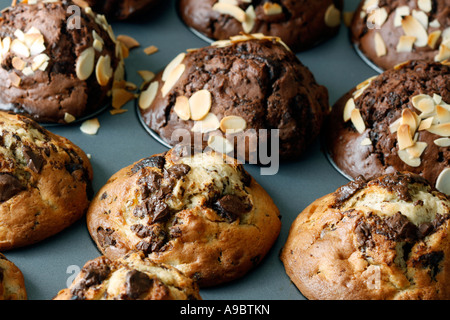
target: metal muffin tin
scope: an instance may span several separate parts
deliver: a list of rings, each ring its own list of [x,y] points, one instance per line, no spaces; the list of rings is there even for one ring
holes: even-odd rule
[[[272,197],[282,214],[282,228],[279,238],[260,265],[243,277],[227,284],[211,288],[201,289],[200,294],[204,300],[290,300],[305,299],[289,279],[279,258],[279,252],[287,238],[291,224],[301,211],[316,199],[334,191],[349,181],[334,166],[323,149],[319,138],[298,161],[281,163],[278,173],[272,176],[262,176],[257,165],[246,165],[247,170]],[[81,133],[79,123],[62,126],[48,126],[48,130],[67,138],[90,154],[94,172],[93,190],[98,191],[115,172],[141,159],[167,150],[167,146],[141,122],[135,102],[129,102],[124,108],[129,112],[113,116],[107,110],[97,115],[101,126],[97,134],[92,136]],[[7,258],[16,264],[23,272],[29,300],[49,300],[68,285],[86,262],[101,255],[87,231],[86,220],[83,218],[75,224],[51,238],[30,246],[3,252]],[[142,70],[161,71],[179,53],[187,49],[207,46],[208,42],[191,32],[178,17],[175,0],[163,2],[142,20],[112,23],[115,35],[125,34],[133,36],[141,43],[141,47],[133,50],[126,60],[127,79],[139,86],[142,81],[137,71]],[[342,25],[338,36],[310,50],[298,54],[299,60],[312,71],[318,83],[328,87],[331,105],[357,84],[376,74],[372,68],[362,60],[350,42],[347,28]],[[357,7],[359,0],[347,0],[344,11],[352,11]],[[151,45],[158,47],[159,51],[148,57],[142,49]],[[10,4],[11,0],[0,0],[2,9]]]

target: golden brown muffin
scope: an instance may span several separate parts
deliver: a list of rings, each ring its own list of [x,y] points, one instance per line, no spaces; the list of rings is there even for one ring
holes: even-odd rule
[[[418,175],[409,173],[394,173],[369,181],[359,178],[340,188],[335,192],[315,201],[302,212],[293,223],[286,243],[280,256],[288,275],[305,297],[312,299],[365,299],[383,300],[392,299],[405,300],[420,299],[427,300],[450,299],[450,252],[449,233],[450,199],[430,186],[428,182]]]
[[[148,259],[141,253],[130,253],[118,260],[111,260],[103,256],[99,257],[87,262],[82,269],[69,288],[61,290],[53,300],[165,300],[201,300],[197,284],[191,279],[182,274],[179,270],[170,266],[156,263]]]
[[[192,154],[187,148],[176,147],[166,153],[141,160],[121,170],[111,177],[94,199],[87,215],[89,232],[103,254],[112,259],[116,259],[133,250],[143,251],[153,261],[174,266],[187,275],[198,281],[200,286],[212,286],[241,277],[260,262],[272,246],[279,234],[281,225],[278,209],[265,191],[244,169],[236,160],[211,151]]]
[[[93,174],[89,160],[83,151],[65,138],[54,134],[44,129],[32,120],[23,116],[0,112],[0,245],[0,250],[5,250],[32,244],[42,240],[61,231],[72,224],[86,213],[89,202],[89,196]]]
[[[6,258],[3,254],[0,253],[0,300],[27,300],[27,294],[25,286],[23,274],[17,266]]]

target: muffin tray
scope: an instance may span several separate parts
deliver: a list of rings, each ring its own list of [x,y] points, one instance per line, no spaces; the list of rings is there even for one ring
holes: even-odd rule
[[[281,163],[277,175],[261,176],[260,167],[253,165],[246,165],[247,170],[272,197],[282,216],[282,229],[279,237],[272,249],[259,266],[242,278],[227,284],[200,290],[203,300],[292,300],[305,299],[289,279],[279,258],[279,252],[287,238],[290,226],[299,213],[316,199],[334,191],[349,180],[334,167],[321,146],[321,142],[318,138],[302,158],[288,163]],[[49,130],[69,139],[90,155],[94,171],[93,191],[98,191],[112,175],[122,168],[144,158],[167,150],[167,146],[150,130],[142,124],[136,102],[130,102],[122,108],[129,110],[123,114],[113,115],[107,110],[97,115],[101,127],[96,135],[87,135],[81,132],[79,123],[63,126],[48,126]],[[85,219],[81,219],[69,228],[50,238],[31,246],[4,252],[5,256],[19,267],[23,273],[29,300],[50,300],[62,289],[67,287],[86,262],[101,255],[88,233]],[[111,23],[116,35],[124,34],[132,36],[140,42],[141,47],[131,51],[126,61],[127,79],[139,87],[142,80],[136,71],[143,70],[160,71],[179,53],[188,49],[206,46],[208,42],[191,31],[178,17],[175,0],[165,1],[144,19],[125,22]],[[358,54],[349,39],[347,27],[342,25],[338,36],[310,50],[298,54],[299,59],[313,72],[318,83],[326,86],[329,91],[331,105],[357,84],[377,74]],[[345,11],[352,11],[357,7],[359,0],[348,0],[345,4]],[[142,50],[151,45],[156,46],[160,51],[148,57]],[[0,0],[2,9],[10,4],[11,0]]]

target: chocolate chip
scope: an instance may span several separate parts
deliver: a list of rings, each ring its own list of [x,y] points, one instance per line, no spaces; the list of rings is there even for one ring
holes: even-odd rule
[[[1,202],[6,201],[13,197],[21,191],[25,189],[24,188],[18,179],[14,176],[10,174],[6,173],[0,173],[0,200]]]
[[[82,279],[71,289],[71,293],[75,299],[83,299],[84,295],[83,291],[92,286],[98,285],[99,284],[108,277],[111,271],[108,265],[109,260],[106,258],[104,258],[99,261],[92,262],[84,267],[81,271],[84,275]]]
[[[367,185],[367,181],[361,176],[360,176],[356,178],[356,179],[341,187],[334,193],[334,195],[336,199],[334,205],[333,203],[333,208],[338,208],[343,205],[342,204],[353,196],[357,192],[362,189]]]
[[[132,270],[127,273],[125,285],[126,285],[126,292],[127,296],[131,299],[138,299],[141,295],[149,290],[152,286],[153,280],[149,278],[147,274],[136,270]]]
[[[227,195],[217,200],[213,205],[213,209],[221,216],[225,218],[231,222],[235,221],[239,216],[251,210],[251,206],[248,205],[241,200],[238,196],[234,195]]]
[[[168,173],[177,179],[179,179],[188,174],[191,169],[192,168],[188,165],[184,164],[176,164],[174,165],[168,169]]]
[[[100,227],[97,230],[97,239],[99,243],[102,247],[113,246],[115,246],[116,242],[116,241],[113,236],[114,230],[112,230],[108,228],[105,230],[104,228]]]
[[[27,162],[27,166],[32,170],[37,173],[39,173],[43,165],[44,161],[43,157],[39,154],[34,153],[32,149],[28,146],[24,146],[22,149],[24,157]]]
[[[162,170],[165,164],[165,158],[161,156],[156,156],[154,157],[146,158],[135,164],[131,170],[133,174],[134,174],[146,167],[155,167],[161,170]]]
[[[411,241],[415,240],[417,238],[418,230],[416,226],[412,223],[411,223],[407,217],[399,212],[390,217],[385,219],[386,224],[391,230],[390,237],[396,240]]]

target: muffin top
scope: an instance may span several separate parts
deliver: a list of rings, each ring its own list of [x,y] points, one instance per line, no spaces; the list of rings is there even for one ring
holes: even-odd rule
[[[27,300],[27,294],[23,275],[19,268],[12,262],[7,259],[1,252],[0,255],[0,300]]]

